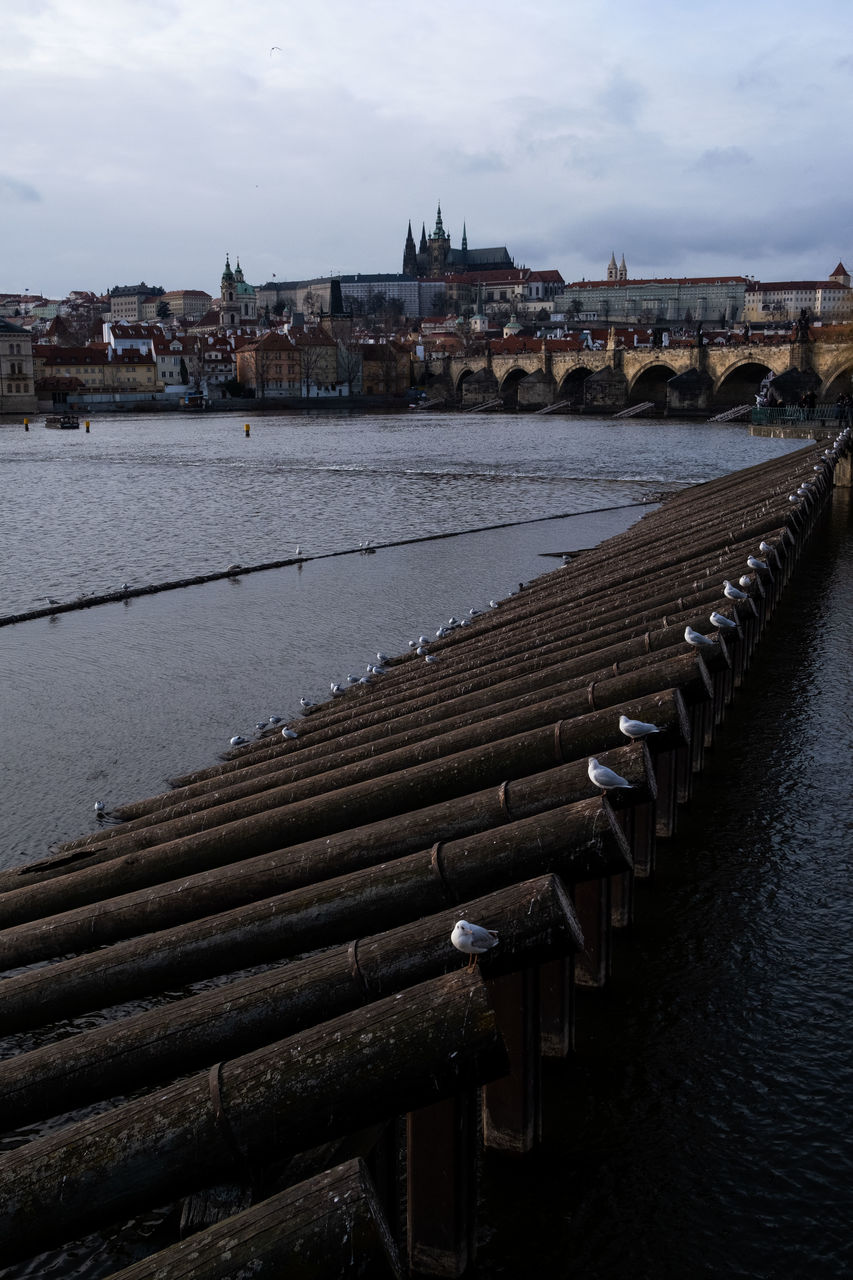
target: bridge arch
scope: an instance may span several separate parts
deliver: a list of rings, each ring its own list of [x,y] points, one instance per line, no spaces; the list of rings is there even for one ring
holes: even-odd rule
[[[820,400],[830,402],[835,400],[842,394],[853,395],[853,355],[847,357],[828,372],[821,384],[820,393]]]
[[[574,405],[582,405],[584,400],[584,383],[593,371],[589,368],[581,365],[567,372],[563,377],[557,389],[557,400],[568,400]]]
[[[774,370],[767,364],[750,356],[741,359],[728,366],[714,386],[713,391],[715,407],[722,409],[746,403],[754,404],[762,379]]]
[[[498,392],[506,407],[516,407],[518,402],[518,387],[521,381],[528,376],[529,370],[515,365],[503,375],[498,384]]]
[[[676,375],[676,370],[661,361],[644,368],[634,378],[628,388],[628,405],[639,404],[645,401],[652,401],[657,409],[664,410],[667,402],[667,382]]]
[[[454,391],[458,397],[461,393],[465,379],[471,376],[476,370],[467,365],[454,373]]]

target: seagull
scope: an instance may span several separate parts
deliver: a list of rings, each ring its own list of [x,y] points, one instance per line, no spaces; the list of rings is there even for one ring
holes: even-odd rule
[[[103,801],[97,800],[94,805],[94,811],[98,814],[102,814],[105,810],[105,805]]]
[[[256,722],[255,727],[258,732],[264,730],[267,726],[267,721],[261,722]]]
[[[359,679],[358,683],[362,685],[366,685],[370,683],[370,678],[367,674]]]
[[[273,52],[278,51],[284,51],[278,46],[271,46],[269,56],[271,57]]]
[[[425,655],[425,661],[428,663],[433,663],[438,660],[436,655],[430,654]]]
[[[788,494],[788,501],[792,503],[796,503],[800,500],[797,494]]]
[[[229,743],[232,747],[242,745],[246,743],[247,739],[240,735],[235,735],[230,738]]]
[[[298,738],[297,732],[288,726],[285,726],[282,730],[282,735],[285,739],[294,740]]]
[[[621,732],[627,737],[632,740],[642,739],[649,735],[661,732],[658,726],[647,722],[631,719],[621,713],[619,720],[619,727]]]
[[[272,714],[269,718],[268,723],[273,726],[278,724],[282,722],[282,717],[276,714]]]
[[[300,697],[300,705],[304,711],[317,705],[314,702],[303,697]]]
[[[436,634],[436,638],[442,639],[449,635],[451,629],[444,626],[442,626],[437,629]]]
[[[713,626],[720,628],[725,628],[736,629],[739,624],[716,611],[712,611],[709,619]]]
[[[376,655],[377,662],[382,666],[386,665],[389,660],[388,656],[384,652],[379,651]]]
[[[419,645],[415,651],[418,656],[424,656],[427,651],[424,645]]]
[[[419,636],[417,641],[418,645],[422,646],[426,645],[430,642],[428,636],[424,635]]]
[[[456,616],[451,616],[448,621],[447,625],[451,627],[455,627],[459,625],[459,620],[454,617]]]
[[[376,676],[380,676],[386,674],[386,669],[383,667],[378,665],[374,665],[369,667],[369,673]]]
[[[489,601],[489,604],[491,608],[497,608],[499,603],[495,600],[493,599]]]
[[[451,934],[451,943],[458,950],[469,956],[468,967],[476,966],[479,956],[498,945],[498,932],[461,920],[455,924]]]
[[[745,592],[736,587],[727,580],[723,580],[724,595],[729,599],[734,600],[742,600],[748,598]]]
[[[748,575],[742,575],[739,579],[739,585],[745,589],[751,587],[752,583],[752,578]]]
[[[297,544],[295,549],[295,553],[296,557],[301,557],[302,553],[301,546]]]
[[[45,597],[46,601],[49,606],[56,606],[60,604],[60,601],[51,597]]]
[[[473,607],[469,609],[469,616],[472,618],[476,617],[480,615],[480,611]]]
[[[347,675],[347,682],[350,686],[359,683],[359,677],[351,673]]]
[[[688,643],[697,648],[713,646],[715,644],[715,640],[695,630],[688,625],[685,627],[684,638]]]
[[[601,789],[601,794],[606,795],[607,790],[621,788],[633,789],[633,785],[609,768],[600,764],[596,758],[590,757],[588,763],[588,776],[595,785]]]
[[[760,551],[765,554],[770,554],[774,549],[771,544],[767,543],[766,541],[762,540],[759,546]]]
[[[343,686],[339,683],[332,681],[330,684],[330,689],[333,696],[338,695],[344,692]]]
[[[766,570],[768,567],[766,562],[758,559],[750,554],[747,559],[747,566],[753,569],[761,569]]]

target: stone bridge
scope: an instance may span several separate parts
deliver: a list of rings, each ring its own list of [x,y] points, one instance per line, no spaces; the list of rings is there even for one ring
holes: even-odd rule
[[[752,403],[765,374],[788,375],[780,384],[788,396],[813,389],[819,401],[834,401],[841,392],[850,393],[853,370],[853,342],[752,342],[748,344],[655,348],[620,348],[609,343],[606,350],[561,351],[560,345],[531,339],[524,350],[523,339],[517,350],[431,357],[429,368],[433,394],[443,394],[466,408],[502,400],[506,407],[532,409],[565,403],[567,409],[616,413],[630,405],[651,401],[660,413],[715,413],[740,404]]]

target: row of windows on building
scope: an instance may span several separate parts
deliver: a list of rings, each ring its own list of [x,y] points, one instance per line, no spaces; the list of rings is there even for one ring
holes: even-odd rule
[[[30,394],[29,382],[17,383],[7,382],[7,394]]]

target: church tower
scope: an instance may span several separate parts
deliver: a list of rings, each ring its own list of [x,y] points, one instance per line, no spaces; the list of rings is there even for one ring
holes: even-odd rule
[[[445,232],[443,225],[441,211],[439,202],[437,212],[435,228],[428,241],[429,261],[429,278],[438,278],[445,274],[446,263],[450,248],[450,238]]]
[[[617,279],[620,281],[626,281],[628,277],[627,267],[625,261],[624,254],[623,254],[619,265]]]
[[[615,258],[615,253],[612,251],[610,261],[607,267],[606,274],[606,279],[609,281],[615,281],[618,277],[618,270]]]
[[[402,272],[405,277],[412,278],[416,278],[418,273],[417,252],[411,228],[411,222],[409,221],[404,250]]]
[[[229,257],[226,253],[226,262],[221,281],[221,300],[220,317],[222,326],[232,328],[240,327],[257,328],[257,308],[256,293],[254,287],[246,282],[238,258],[235,270],[231,268]]]

